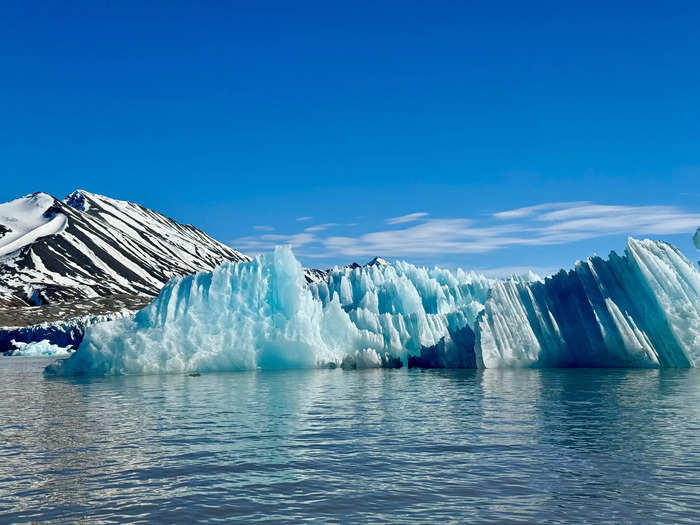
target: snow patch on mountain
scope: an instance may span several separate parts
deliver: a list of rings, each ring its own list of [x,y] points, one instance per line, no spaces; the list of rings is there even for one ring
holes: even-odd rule
[[[3,234],[0,238],[0,258],[20,249],[41,237],[58,234],[66,228],[67,218],[63,213],[54,213],[50,212],[54,198],[44,193],[36,193],[31,195],[5,203],[0,205],[0,222]]]

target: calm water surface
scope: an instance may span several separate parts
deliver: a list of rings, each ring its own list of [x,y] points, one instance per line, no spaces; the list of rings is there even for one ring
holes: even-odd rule
[[[43,378],[41,371],[48,358],[0,358],[0,441],[0,521],[117,522],[265,521],[366,522],[655,522],[700,522],[700,374],[693,370],[647,371],[632,370],[464,371],[375,370],[359,371],[326,370],[216,374],[199,376],[131,377],[72,380]]]

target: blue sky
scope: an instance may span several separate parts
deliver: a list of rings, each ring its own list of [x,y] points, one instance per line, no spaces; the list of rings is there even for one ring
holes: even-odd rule
[[[170,2],[18,2],[1,5],[0,58],[0,109],[1,201],[39,190],[62,196],[77,188],[138,202],[196,226],[246,252],[266,250],[276,243],[291,242],[306,265],[321,267],[381,255],[420,263],[496,270],[530,267],[542,270],[571,264],[577,257],[623,249],[626,234],[668,239],[695,258],[690,234],[700,222],[700,31],[700,4],[688,3],[542,2],[355,2],[332,8],[325,2]]]

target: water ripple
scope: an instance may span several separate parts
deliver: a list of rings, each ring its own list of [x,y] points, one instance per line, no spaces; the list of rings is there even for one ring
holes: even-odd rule
[[[3,399],[0,414],[0,522],[54,521],[147,522],[300,521],[398,523],[441,521],[584,523],[656,522],[700,522],[700,373],[694,370],[535,370],[501,371],[327,370],[217,374],[192,378],[185,376],[45,380],[41,373],[46,360],[29,358],[0,358]]]

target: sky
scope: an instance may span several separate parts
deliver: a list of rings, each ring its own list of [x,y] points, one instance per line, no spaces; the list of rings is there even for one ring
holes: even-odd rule
[[[497,274],[531,268],[544,274],[592,254],[623,250],[627,235],[668,240],[696,259],[691,237],[700,222],[700,2],[349,2],[170,2],[4,2],[0,7],[0,202],[39,190],[61,197],[78,188],[142,204],[198,228],[246,253],[269,251],[276,244],[291,243],[304,265],[322,268],[382,256],[426,265],[457,266]]]

